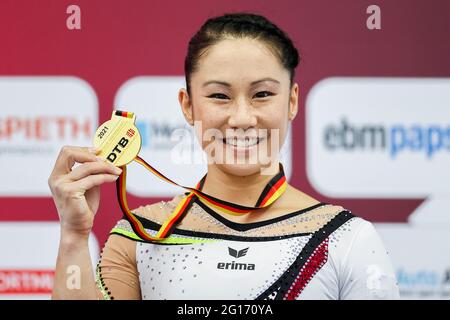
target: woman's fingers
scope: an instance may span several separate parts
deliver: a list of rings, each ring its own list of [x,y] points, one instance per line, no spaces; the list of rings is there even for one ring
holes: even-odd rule
[[[84,194],[85,191],[90,189],[94,187],[102,185],[104,183],[112,182],[116,181],[119,176],[114,174],[93,174],[95,175],[90,175],[83,178],[77,181],[70,183],[70,189],[71,189],[76,193],[80,193]]]
[[[71,169],[75,163],[75,162],[79,163],[92,162],[98,161],[96,154],[100,153],[98,149],[84,147],[68,146],[64,146],[61,150],[56,161],[54,168],[51,175],[57,176],[66,174],[71,172]]]
[[[73,181],[77,181],[90,175],[99,174],[110,174],[119,175],[123,171],[119,168],[105,161],[98,161],[96,162],[90,162],[82,164],[71,171],[67,176],[67,178]]]

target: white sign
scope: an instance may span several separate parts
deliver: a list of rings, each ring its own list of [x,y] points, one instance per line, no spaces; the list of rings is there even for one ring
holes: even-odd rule
[[[0,77],[0,165],[3,169],[2,174],[3,183],[0,184],[0,196],[16,196],[21,197],[50,196],[47,180],[55,162],[60,148],[65,145],[91,146],[93,134],[98,124],[98,107],[96,95],[92,88],[83,80],[73,77]]]
[[[425,220],[434,216],[434,220],[449,220],[450,198],[450,79],[416,78],[327,78],[314,86],[308,95],[306,103],[307,122],[307,173],[310,181],[315,188],[324,195],[337,198],[429,198],[425,206],[420,208],[420,214],[416,211],[414,220],[419,221],[418,216],[426,215]],[[433,199],[439,199],[437,208]]]
[[[1,254],[0,265],[0,299],[50,299],[53,286],[54,272],[57,257],[60,235],[60,226],[59,222],[0,222],[0,250]],[[99,257],[99,245],[95,236],[91,233],[89,240],[89,250],[92,262],[92,266],[94,269]]]
[[[448,232],[448,226],[413,226],[406,224],[399,224],[377,223],[375,226],[381,237],[389,254],[392,263],[396,272],[396,276],[399,286],[401,299],[450,299],[450,257],[449,253],[450,235]]]

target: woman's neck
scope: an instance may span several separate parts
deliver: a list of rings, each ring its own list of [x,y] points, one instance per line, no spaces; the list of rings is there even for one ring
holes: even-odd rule
[[[208,165],[208,172],[202,190],[204,193],[223,200],[246,206],[254,206],[264,188],[274,175],[265,175],[258,172],[254,174],[246,176],[239,176],[226,173],[215,165]]]

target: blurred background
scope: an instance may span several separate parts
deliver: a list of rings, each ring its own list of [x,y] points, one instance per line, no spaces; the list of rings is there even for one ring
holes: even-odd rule
[[[137,113],[137,124],[143,137],[141,156],[169,177],[185,185],[194,185],[206,172],[201,153],[188,131],[177,101],[178,89],[185,86],[183,65],[189,39],[208,18],[228,12],[245,11],[265,15],[290,35],[303,57],[295,78],[300,87],[299,112],[283,149],[283,160],[290,183],[319,200],[344,206],[355,214],[374,223],[384,242],[394,265],[403,299],[449,299],[450,292],[450,2],[445,0],[420,0],[372,1],[361,0],[317,1],[232,1],[80,0],[76,1],[54,0],[0,0],[0,299],[46,299],[50,297],[59,238],[58,216],[46,182],[62,145],[90,146],[96,127],[110,118],[113,109],[123,109]],[[165,183],[132,163],[129,167],[128,196],[131,207],[169,199],[183,191]],[[102,186],[102,198],[90,244],[92,257],[96,260],[109,231],[122,216],[113,184]]]

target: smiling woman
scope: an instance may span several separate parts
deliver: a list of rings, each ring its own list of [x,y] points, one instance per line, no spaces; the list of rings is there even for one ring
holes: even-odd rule
[[[96,150],[66,147],[58,159],[49,182],[60,214],[62,228],[53,298],[155,299],[389,299],[398,297],[398,289],[391,265],[383,245],[371,223],[355,216],[341,206],[320,202],[287,183],[278,155],[290,123],[296,117],[298,105],[298,84],[294,82],[295,70],[299,62],[298,52],[287,35],[263,16],[245,13],[235,13],[209,19],[190,41],[185,63],[186,87],[179,91],[179,102],[186,121],[191,125],[200,122],[199,140],[208,157],[208,172],[196,187],[211,198],[205,200],[200,193],[181,194],[168,201],[139,207],[133,211],[134,220],[121,219],[112,230],[97,267],[95,289],[86,241],[99,203],[98,185],[113,180],[121,172],[94,158]],[[135,225],[135,220],[153,237],[172,213],[179,210],[182,205],[186,213],[166,238],[156,241],[142,238]],[[82,289],[74,293],[66,288],[66,268],[74,264],[83,266]],[[84,163],[71,171],[74,161]]]

